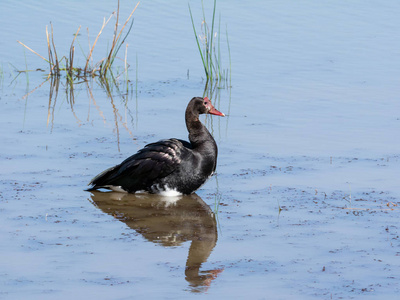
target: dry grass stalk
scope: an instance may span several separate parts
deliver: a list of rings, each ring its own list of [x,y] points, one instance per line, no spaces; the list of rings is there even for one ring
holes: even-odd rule
[[[50,66],[50,74],[52,74],[52,70],[54,65],[53,60],[52,53],[50,45],[50,39],[48,31],[48,27],[46,25],[46,35],[48,50],[48,55],[49,59],[48,61],[50,65],[49,68]]]
[[[112,64],[113,60],[113,57],[117,54],[115,53],[114,55],[115,46],[116,48],[117,43],[119,40],[124,29],[135,11],[140,3],[140,0],[137,4],[127,19],[119,32],[117,37],[118,28],[119,14],[119,2],[118,0],[117,20],[116,22],[114,34],[112,46],[106,61],[104,70],[104,74],[105,74]]]
[[[66,71],[67,79],[72,82],[75,78],[86,78],[88,75],[95,76],[105,77],[106,73],[111,67],[120,47],[124,42],[130,31],[130,29],[123,40],[119,44],[118,42],[124,29],[136,10],[140,2],[138,2],[119,32],[118,31],[120,4],[118,0],[118,8],[116,18],[115,30],[113,36],[112,47],[106,58],[104,58],[97,63],[92,69],[89,68],[89,64],[92,59],[94,49],[101,34],[115,12],[106,20],[104,17],[102,26],[92,46],[89,41],[89,52],[86,58],[85,68],[74,68],[74,58],[75,50],[74,43],[82,26],[80,26],[75,34],[70,47],[69,53],[69,57],[63,56],[59,59],[56,49],[54,38],[53,26],[50,22],[51,28],[50,34],[47,25],[46,27],[46,39],[47,43],[48,59],[45,58],[18,40],[19,43],[30,51],[37,55],[49,64],[49,76],[55,75],[60,76],[61,71]],[[63,59],[65,60],[65,67],[61,68],[60,65]],[[125,69],[127,65],[126,52],[125,55]],[[88,40],[89,38],[89,29],[87,29],[88,33]]]
[[[84,70],[85,75],[86,74],[89,63],[91,57],[95,46],[103,30],[107,24],[110,20],[112,16],[111,15],[107,21],[106,22],[104,17],[102,28],[101,26],[101,28],[89,52],[89,54],[87,58],[86,63]]]
[[[60,69],[59,64],[59,62],[56,49],[55,46],[54,40],[53,27],[52,23],[50,23],[51,27],[51,39],[54,52],[55,64],[56,70],[56,74],[59,74]]]
[[[47,62],[48,62],[48,60],[29,47],[23,43],[17,40],[18,44],[19,43],[27,49],[41,58]]]
[[[75,47],[73,46],[76,39],[78,35],[81,28],[81,27],[80,25],[77,31],[74,36],[74,38],[71,44],[70,51],[70,64],[69,69],[71,74],[73,69],[73,65],[74,53]]]

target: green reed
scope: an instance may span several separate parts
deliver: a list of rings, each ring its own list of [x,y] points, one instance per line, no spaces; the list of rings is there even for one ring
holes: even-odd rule
[[[202,3],[202,7],[203,19],[201,27],[201,35],[198,34],[196,29],[190,5],[188,5],[193,29],[198,49],[204,69],[207,81],[215,81],[220,82],[224,81],[228,82],[228,77],[230,83],[231,69],[231,61],[229,41],[227,32],[226,30],[227,45],[229,57],[229,67],[225,69],[222,66],[221,43],[220,36],[221,38],[221,16],[219,16],[218,26],[218,30],[215,32],[216,24],[216,0],[214,0],[213,12],[212,13],[211,30],[206,20],[203,0]]]

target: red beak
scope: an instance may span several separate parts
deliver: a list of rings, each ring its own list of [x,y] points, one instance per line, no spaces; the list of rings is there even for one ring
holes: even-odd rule
[[[207,112],[210,114],[220,116],[225,116],[225,114],[221,112],[216,109],[215,108],[211,103],[211,101],[207,98],[209,97],[204,97],[204,100],[208,100],[209,103],[208,104],[209,111]]]

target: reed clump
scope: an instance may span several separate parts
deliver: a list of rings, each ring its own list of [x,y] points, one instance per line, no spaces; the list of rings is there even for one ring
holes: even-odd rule
[[[53,31],[53,26],[50,22],[50,31],[46,25],[46,36],[48,53],[46,58],[35,51],[20,41],[16,41],[24,47],[44,60],[49,64],[49,76],[60,76],[64,73],[68,80],[72,82],[76,80],[86,79],[88,77],[95,77],[106,78],[107,74],[112,72],[111,70],[114,62],[120,50],[131,30],[133,25],[133,21],[132,17],[140,2],[138,2],[121,28],[119,30],[119,23],[120,1],[118,1],[118,5],[117,12],[112,14],[108,19],[104,19],[102,26],[92,45],[89,44],[89,49],[88,53],[85,57],[85,64],[83,67],[75,66],[74,62],[75,54],[75,48],[74,43],[80,31],[81,25],[77,30],[71,43],[68,55],[59,56],[56,48]],[[111,47],[105,58],[102,59],[94,65],[92,61],[92,56],[98,40],[102,33],[104,28],[109,22],[114,14],[116,18],[115,25]],[[125,57],[124,62],[125,72],[127,72],[128,65]],[[130,20],[131,20],[130,24],[126,33],[122,35],[123,32]]]
[[[226,31],[226,43],[229,61],[228,66],[224,68],[222,65],[221,44],[221,15],[219,15],[218,28],[216,26],[216,0],[214,0],[213,12],[212,13],[211,28],[206,20],[203,0],[202,1],[202,11],[203,19],[201,23],[201,34],[198,34],[196,29],[190,5],[188,5],[194,34],[205,73],[207,82],[218,82],[220,85],[223,81],[228,86],[230,86],[231,78],[231,58],[229,41],[227,28]]]

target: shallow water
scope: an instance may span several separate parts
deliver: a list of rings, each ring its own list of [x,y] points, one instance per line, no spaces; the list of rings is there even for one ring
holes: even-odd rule
[[[15,69],[47,69],[47,64],[15,42],[20,40],[41,54],[46,55],[45,26],[52,22],[59,53],[66,53],[78,26],[82,25],[79,47],[86,49],[86,26],[93,41],[104,17],[108,17],[117,5],[109,1],[23,2],[3,1],[0,17],[2,32],[1,54],[0,183],[0,299],[91,298],[105,299],[154,298],[189,298],[199,294],[208,297],[295,299],[379,298],[396,299],[399,293],[400,255],[399,226],[400,124],[399,83],[400,74],[399,5],[396,1],[380,2],[323,3],[310,1],[294,4],[290,1],[239,3],[218,1],[223,26],[228,25],[232,62],[232,89],[220,89],[212,100],[228,117],[203,119],[213,133],[219,147],[217,174],[193,196],[167,200],[155,196],[84,192],[85,185],[100,171],[117,163],[150,142],[169,137],[186,138],[183,114],[190,97],[202,95],[204,90],[203,71],[193,35],[187,4],[179,2],[143,1],[135,13],[134,27],[128,39],[130,91],[127,96],[114,87],[110,94],[95,80],[75,85],[72,95],[66,88],[65,79],[51,85],[40,71],[17,75]],[[113,28],[108,26],[96,47],[95,60],[105,55]],[[121,19],[126,19],[135,3],[121,2]],[[200,2],[190,1],[195,19],[200,20]],[[136,88],[136,55],[138,62],[138,84]],[[78,54],[76,64],[85,61]]]

